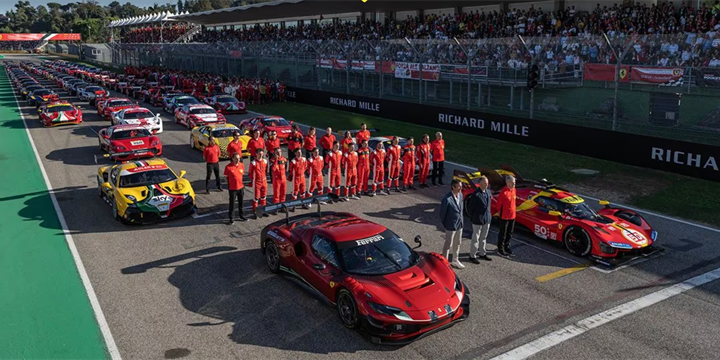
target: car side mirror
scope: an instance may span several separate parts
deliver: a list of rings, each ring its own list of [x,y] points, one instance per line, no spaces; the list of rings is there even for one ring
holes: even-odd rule
[[[412,249],[415,249],[420,248],[422,246],[422,242],[421,239],[422,239],[420,235],[417,235],[414,239],[414,242],[417,244],[419,244]]]
[[[554,216],[558,217],[562,216],[562,213],[558,211],[557,211],[552,210],[547,213],[551,216]]]
[[[109,139],[109,135],[108,134],[104,134],[101,136],[105,139]]]
[[[186,175],[186,171],[185,170],[182,170],[181,172],[180,170],[179,177],[182,178]]]
[[[324,270],[326,269],[326,265],[321,263],[316,263],[318,264],[313,264],[313,267],[314,269],[319,271]]]
[[[109,182],[105,182],[101,185],[103,189],[107,191],[111,190],[111,186]]]

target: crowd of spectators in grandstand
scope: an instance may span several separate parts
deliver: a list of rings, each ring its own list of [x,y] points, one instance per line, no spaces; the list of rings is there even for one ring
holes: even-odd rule
[[[162,32],[160,26],[149,26],[131,29],[124,34],[124,42],[131,43],[169,43],[173,42],[182,36],[193,27],[186,24],[173,24],[171,25],[166,25],[162,26]]]
[[[41,41],[0,41],[0,51],[32,51],[37,48]]]
[[[570,66],[575,67],[584,62],[603,63],[616,63],[615,53],[620,54],[624,64],[675,66],[720,66],[720,1],[715,1],[713,5],[702,4],[698,9],[684,2],[677,7],[671,2],[658,5],[641,4],[609,7],[598,5],[592,12],[577,12],[573,6],[563,10],[547,12],[538,7],[520,11],[515,9],[502,13],[468,12],[452,16],[431,14],[399,20],[307,24],[291,27],[280,27],[272,25],[259,25],[245,29],[206,30],[196,35],[193,41],[215,43],[255,42],[294,42],[294,45],[268,45],[261,51],[294,53],[304,51],[317,53],[322,57],[351,58],[357,60],[423,61],[445,64],[467,64],[466,50],[471,52],[473,65],[525,68],[535,59],[541,61],[550,70]],[[414,47],[404,43],[404,38],[414,39]],[[615,51],[608,45],[602,33],[606,33]],[[335,44],[328,46],[317,45],[334,39]],[[464,46],[457,46],[452,38],[460,39]],[[523,35],[526,45],[520,42],[516,35]]]

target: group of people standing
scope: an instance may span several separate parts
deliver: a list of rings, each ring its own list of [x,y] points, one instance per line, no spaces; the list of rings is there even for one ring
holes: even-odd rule
[[[247,221],[242,209],[244,186],[254,187],[252,206],[253,212],[260,206],[267,205],[268,186],[272,184],[272,203],[286,202],[288,182],[292,182],[290,198],[294,200],[331,193],[337,195],[341,201],[358,200],[362,196],[390,195],[391,188],[400,193],[415,189],[414,178],[418,170],[420,188],[430,187],[427,182],[429,176],[432,186],[443,185],[445,146],[442,133],[437,132],[433,142],[426,133],[423,137],[420,144],[416,146],[412,137],[407,139],[407,145],[400,147],[398,137],[393,137],[386,149],[384,141],[378,141],[374,148],[369,148],[370,133],[365,123],[353,138],[351,131],[346,131],[338,141],[331,128],[327,128],[326,133],[318,140],[316,128],[310,128],[306,136],[301,132],[298,125],[294,124],[287,138],[288,158],[284,157],[276,132],[270,132],[267,139],[262,138],[259,131],[254,131],[246,147],[250,157],[247,173],[242,160],[242,144],[239,131],[234,134],[234,140],[227,146],[227,152],[231,157],[231,161],[225,168],[223,174],[227,179],[229,194],[229,221],[234,224],[235,203],[240,203],[239,221]],[[203,156],[207,163],[206,193],[209,193],[210,178],[214,173],[218,189],[222,191],[219,173],[220,149],[211,136],[208,146],[204,149]],[[310,208],[311,204],[304,204],[304,208]],[[250,182],[243,182],[246,176]]]
[[[441,222],[445,230],[445,240],[442,255],[446,257],[453,267],[460,269],[465,267],[460,261],[459,257],[464,225],[464,215],[467,214],[470,219],[472,226],[470,261],[476,264],[480,264],[482,260],[489,261],[493,260],[487,255],[486,244],[492,218],[491,205],[493,194],[489,187],[488,177],[482,176],[478,180],[477,189],[465,199],[463,198],[461,181],[456,179],[451,182],[451,190],[442,200],[439,213]],[[497,197],[497,212],[499,216],[499,229],[497,243],[497,254],[501,256],[514,256],[510,247],[510,241],[514,228],[516,212],[516,201],[515,178],[511,176],[505,176],[505,185]]]

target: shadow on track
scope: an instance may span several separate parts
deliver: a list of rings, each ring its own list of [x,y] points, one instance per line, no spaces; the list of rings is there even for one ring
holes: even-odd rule
[[[129,267],[121,270],[123,274],[130,275],[150,271],[154,268],[175,268],[168,281],[180,290],[180,301],[186,309],[216,320],[189,324],[186,326],[199,327],[222,325],[232,323],[232,332],[227,337],[237,343],[318,354],[343,353],[353,353],[364,350],[392,350],[396,348],[376,346],[363,339],[361,335],[342,326],[334,308],[328,307],[291,281],[267,271],[261,250],[232,251],[236,248],[219,246],[191,252]],[[256,235],[247,240],[256,240]]]

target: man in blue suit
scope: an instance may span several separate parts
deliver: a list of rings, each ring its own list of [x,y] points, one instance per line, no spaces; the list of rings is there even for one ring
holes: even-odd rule
[[[465,267],[459,260],[459,251],[462,240],[463,222],[463,197],[461,192],[462,186],[461,182],[454,179],[451,183],[451,191],[443,197],[440,207],[440,220],[446,232],[445,237],[445,241],[442,254],[450,261],[450,254],[454,255],[450,265],[456,268],[461,269]]]

